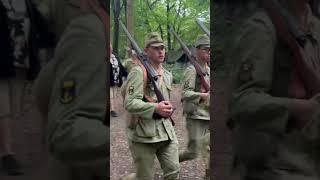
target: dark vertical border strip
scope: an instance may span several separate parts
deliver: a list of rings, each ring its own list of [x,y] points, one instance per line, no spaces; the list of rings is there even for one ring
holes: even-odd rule
[[[106,78],[106,91],[107,89],[106,98],[106,115],[105,120],[108,127],[110,127],[110,109],[110,79],[109,74],[110,76],[110,62],[109,64],[110,56],[110,48],[107,48],[107,60],[106,65],[107,69]],[[109,29],[106,31],[108,32],[106,36],[107,36],[107,42],[106,46],[109,47],[110,41],[110,20],[110,0],[107,0],[106,6],[109,17],[109,26],[108,24]],[[109,156],[107,164],[109,164],[109,167],[107,167],[107,173],[109,176],[109,180],[110,178],[110,166],[111,168],[110,159],[110,143],[110,131],[109,131],[105,133],[109,133],[108,135],[109,139],[106,140],[109,142],[109,146],[105,147],[107,148],[107,152],[109,152]]]
[[[226,123],[228,119],[228,103],[231,93],[231,83],[232,81],[231,72],[226,61],[225,53],[224,45],[227,41],[226,39],[231,35],[229,30],[225,29],[227,22],[225,16],[226,11],[225,6],[226,0],[216,0],[210,2],[210,27],[211,37],[210,35],[211,49],[211,73],[210,115],[211,119],[210,128],[210,178],[216,180],[233,180],[234,178],[231,173],[232,162],[231,135]],[[216,6],[218,2],[220,6]]]
[[[213,179],[214,177],[214,173],[213,154],[214,156],[213,149],[214,149],[213,145],[213,141],[214,137],[213,138],[214,131],[213,114],[213,90],[212,90],[214,86],[214,75],[213,68],[214,64],[213,57],[215,55],[210,54],[210,76],[211,74],[210,81],[210,88],[211,86],[210,95],[210,107],[209,105],[210,113],[210,179]],[[214,27],[214,11],[213,4],[216,3],[212,0],[213,1],[210,1],[210,41],[210,50],[212,53],[214,48],[215,43],[213,43],[215,34],[213,33]]]

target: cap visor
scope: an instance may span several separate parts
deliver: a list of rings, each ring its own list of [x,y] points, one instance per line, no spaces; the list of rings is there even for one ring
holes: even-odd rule
[[[150,44],[149,46],[156,47],[164,46],[164,43],[152,43],[154,44]]]
[[[197,48],[210,48],[210,44],[200,44],[195,47]]]

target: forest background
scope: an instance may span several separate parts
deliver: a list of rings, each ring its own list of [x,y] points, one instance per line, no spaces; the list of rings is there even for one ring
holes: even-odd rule
[[[176,85],[180,82],[183,70],[186,64],[185,61],[178,61],[184,56],[180,45],[173,35],[168,32],[169,27],[174,29],[186,45],[191,48],[198,36],[204,34],[204,32],[197,24],[195,20],[197,17],[209,30],[210,20],[210,0],[111,0],[111,24],[111,34],[110,34],[113,46],[113,53],[119,57],[122,62],[128,57],[126,47],[128,47],[129,43],[124,32],[119,25],[119,20],[121,20],[126,26],[128,30],[138,44],[141,49],[143,49],[145,35],[150,32],[159,32],[166,45],[166,56],[164,65],[169,71],[173,72],[174,77],[173,81]]]

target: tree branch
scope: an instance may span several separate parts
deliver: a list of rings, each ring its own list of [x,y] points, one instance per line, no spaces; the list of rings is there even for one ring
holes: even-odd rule
[[[182,0],[179,0],[179,7],[177,11],[176,9],[176,15],[174,20],[174,24],[176,24],[178,16],[179,16],[181,10],[181,6]]]
[[[159,1],[161,0],[154,0],[156,1],[152,2],[151,7],[153,8],[154,5]]]

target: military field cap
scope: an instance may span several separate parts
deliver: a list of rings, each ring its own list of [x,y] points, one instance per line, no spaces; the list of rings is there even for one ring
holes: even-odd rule
[[[157,47],[164,46],[164,43],[160,35],[161,34],[159,34],[156,32],[152,32],[148,34],[147,34],[145,38],[145,47],[151,46],[153,47]]]
[[[202,35],[198,37],[195,43],[195,47],[197,48],[201,46],[202,47],[210,47],[210,40],[208,36],[206,35]]]

